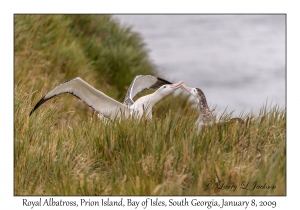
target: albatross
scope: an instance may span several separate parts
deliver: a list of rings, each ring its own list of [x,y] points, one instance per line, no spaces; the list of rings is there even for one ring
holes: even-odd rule
[[[163,85],[170,84],[168,85],[172,84],[172,83],[164,79],[150,75],[139,75],[134,78],[129,87],[126,94],[125,99],[123,103],[130,106],[134,104],[133,98],[142,91],[152,89],[157,89],[161,87]]]
[[[41,98],[30,112],[29,116],[40,106],[47,101],[56,96],[67,93],[71,94],[75,96],[91,107],[105,117],[113,120],[117,118],[123,117],[127,118],[131,116],[138,118],[145,114],[146,118],[151,119],[152,117],[152,108],[157,102],[177,89],[184,83],[183,81],[173,84],[163,79],[159,78],[149,75],[139,75],[132,82],[126,95],[124,103],[119,102],[100,91],[96,89],[79,77],[70,80],[62,83],[51,90],[45,96]],[[134,102],[133,99],[135,95],[146,89],[151,89],[159,87],[156,91],[151,94],[141,97]]]
[[[210,109],[209,109],[205,95],[202,90],[198,88],[194,88],[188,87],[184,84],[182,84],[182,88],[198,99],[198,104],[200,115],[196,123],[198,130],[200,130],[203,125],[210,125],[215,122],[216,122],[216,117]],[[243,125],[244,121],[240,118],[232,118],[227,122],[242,123]]]
[[[135,103],[134,102],[133,98],[138,94],[145,90],[153,89],[157,89],[163,85],[168,84],[172,84],[172,83],[166,80],[159,77],[154,76],[150,75],[137,75],[132,81],[127,91],[123,104],[128,105],[126,106],[131,106]],[[103,114],[99,113],[96,115],[102,120],[106,122],[108,122],[107,119]]]

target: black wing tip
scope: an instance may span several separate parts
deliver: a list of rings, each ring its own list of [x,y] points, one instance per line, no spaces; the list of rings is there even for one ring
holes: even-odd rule
[[[36,109],[40,106],[39,103],[39,101],[30,112],[29,114],[29,118],[30,117]]]
[[[134,77],[137,78],[143,76],[148,76],[155,77],[157,80],[157,82],[155,83],[160,82],[166,84],[173,84],[173,83],[166,80],[160,77],[155,76],[151,75],[138,75]]]
[[[37,108],[38,110],[38,107],[44,103],[44,102],[48,100],[49,99],[45,99],[44,96],[34,107],[29,114],[30,117]]]
[[[157,76],[157,80],[165,83],[166,84],[174,84],[162,78],[158,77]]]
[[[40,100],[34,107],[29,114],[30,117],[37,108],[38,110],[38,107],[48,100],[58,95],[59,95],[59,94],[51,96],[52,97],[46,98],[45,98],[46,96],[49,92],[41,99]],[[78,79],[83,81],[83,79],[79,77],[74,77],[76,78],[73,78],[62,83],[57,86],[59,86],[63,84],[71,81],[74,80]],[[80,98],[71,92],[67,92],[65,93],[69,93],[75,96],[80,99]],[[55,89],[57,87],[56,85]],[[52,91],[54,89],[53,87]]]
[[[35,110],[36,109],[32,109],[29,114],[29,118]]]
[[[166,85],[174,84],[162,78],[158,77],[157,78],[156,84],[155,82],[150,88],[152,89],[156,89],[161,87],[162,86],[168,84]]]

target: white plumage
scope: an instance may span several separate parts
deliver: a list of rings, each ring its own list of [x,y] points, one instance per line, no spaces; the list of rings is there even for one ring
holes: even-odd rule
[[[157,90],[153,93],[140,98],[134,103],[133,100],[134,96],[143,90],[157,87],[159,84],[168,83],[168,81],[149,75],[140,75],[135,78],[130,87],[125,98],[124,104],[121,103],[113,99],[102,92],[96,89],[80,78],[78,77],[71,80],[65,82],[57,86],[47,93],[35,106],[32,110],[29,115],[31,115],[37,108],[48,100],[60,94],[69,93],[77,97],[104,116],[113,120],[117,118],[122,116],[126,118],[133,115],[135,118],[140,118],[144,113],[148,119],[152,117],[152,108],[154,105],[156,103],[164,97],[180,87],[183,81],[175,84],[167,84],[163,85]]]

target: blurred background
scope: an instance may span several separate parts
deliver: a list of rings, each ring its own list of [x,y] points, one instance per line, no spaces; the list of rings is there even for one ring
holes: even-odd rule
[[[242,111],[257,113],[266,102],[278,105],[285,108],[286,57],[285,53],[286,31],[286,15],[280,15],[114,15],[114,18],[120,22],[122,26],[130,26],[133,31],[140,33],[150,52],[150,58],[157,67],[158,72],[161,76],[174,82],[184,80],[187,86],[201,88],[204,92],[210,106],[215,107],[219,115],[227,108],[227,112],[234,111],[234,115],[239,115]]]

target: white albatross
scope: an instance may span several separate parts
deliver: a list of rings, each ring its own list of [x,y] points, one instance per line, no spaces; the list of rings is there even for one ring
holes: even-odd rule
[[[125,101],[129,101],[127,105],[119,102],[113,99],[102,92],[96,89],[80,78],[76,77],[57,86],[47,93],[34,107],[31,111],[29,117],[37,108],[50,99],[58,95],[62,94],[69,93],[75,96],[84,102],[102,115],[112,120],[116,118],[123,117],[127,118],[133,116],[136,118],[140,118],[144,113],[147,118],[152,118],[152,107],[160,100],[180,87],[183,82],[183,80],[175,84],[166,84],[161,86],[161,87],[151,94],[144,96],[133,102],[133,97],[144,89],[149,89],[157,83],[161,84],[165,82],[168,83],[168,81],[159,78],[155,80],[151,77],[153,82],[152,85],[148,85],[152,82],[150,82],[143,88],[139,88],[143,85],[139,85],[134,82],[132,83],[128,94],[125,98]]]
[[[197,121],[196,120],[197,129],[200,130],[203,125],[210,125],[216,122],[216,116],[212,113],[214,112],[210,110],[208,106],[206,98],[202,90],[198,88],[193,88],[185,86],[185,84],[182,84],[182,88],[198,99],[198,106],[200,114],[200,115]],[[217,122],[218,123],[222,123],[233,122],[242,123],[243,125],[244,121],[240,118],[232,118],[228,121],[224,122]]]
[[[124,102],[125,105],[129,105],[130,106],[134,104],[133,98],[142,91],[150,89],[157,89],[161,87],[163,85],[170,84],[168,85],[172,84],[172,83],[168,81],[161,78],[150,75],[139,75],[135,77],[131,83],[127,91]]]
[[[137,75],[132,81],[127,91],[123,104],[128,105],[126,106],[131,106],[134,104],[134,100],[133,99],[136,95],[145,90],[153,89],[157,89],[164,85],[168,84],[171,85],[172,83],[164,79],[150,75]],[[99,113],[98,113],[97,117],[106,122],[108,122],[107,119],[109,118],[104,117],[103,114]]]

